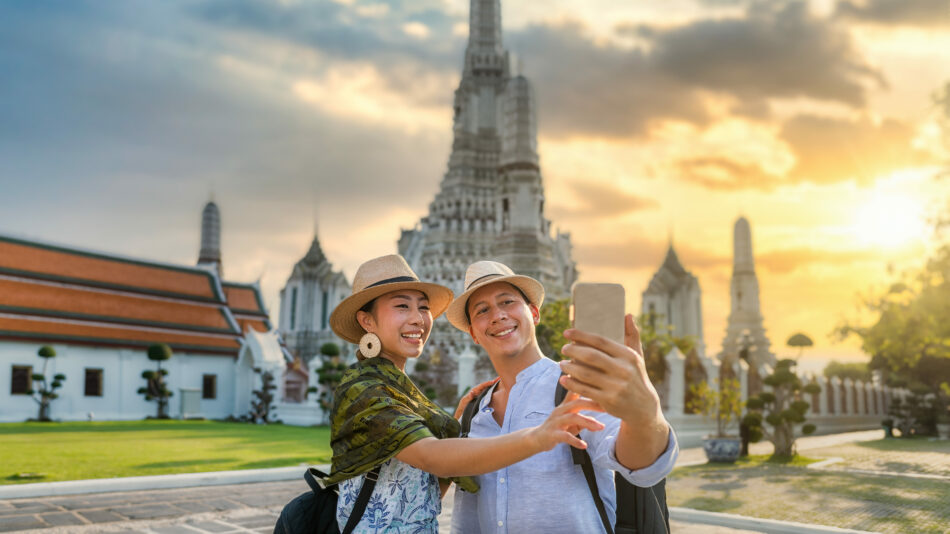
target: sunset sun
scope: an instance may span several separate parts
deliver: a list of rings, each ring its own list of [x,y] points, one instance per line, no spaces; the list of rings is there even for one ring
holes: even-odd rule
[[[921,202],[909,194],[875,190],[858,204],[854,226],[856,236],[861,243],[867,246],[894,248],[926,237],[927,231],[924,208]]]

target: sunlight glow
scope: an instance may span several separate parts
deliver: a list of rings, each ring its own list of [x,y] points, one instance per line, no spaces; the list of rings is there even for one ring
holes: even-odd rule
[[[886,248],[894,248],[925,239],[929,230],[925,220],[926,216],[922,202],[908,191],[895,191],[893,187],[884,188],[878,187],[868,192],[866,198],[859,200],[854,227],[855,233],[862,244]]]

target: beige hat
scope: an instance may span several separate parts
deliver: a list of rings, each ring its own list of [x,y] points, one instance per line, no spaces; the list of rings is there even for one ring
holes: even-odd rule
[[[340,302],[331,314],[329,322],[333,331],[343,339],[352,343],[359,343],[360,339],[366,332],[356,319],[356,313],[369,302],[382,295],[396,290],[407,289],[420,291],[426,295],[433,318],[437,317],[445,311],[452,299],[453,293],[449,288],[433,283],[421,282],[402,256],[393,254],[369,260],[359,267],[354,277],[352,295]]]
[[[465,277],[465,291],[450,304],[446,313],[446,317],[453,326],[465,332],[469,332],[470,324],[466,311],[468,300],[475,291],[488,284],[499,282],[506,282],[520,289],[529,300],[531,304],[540,307],[543,301],[545,292],[541,283],[530,277],[516,274],[507,266],[501,263],[492,261],[478,261],[468,267]]]

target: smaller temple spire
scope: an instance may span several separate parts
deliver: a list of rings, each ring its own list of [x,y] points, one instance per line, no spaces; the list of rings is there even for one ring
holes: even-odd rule
[[[217,206],[212,199],[205,206],[202,215],[201,238],[201,246],[197,264],[200,266],[208,266],[213,268],[220,278],[222,275],[221,248],[220,244],[221,226],[220,212]]]

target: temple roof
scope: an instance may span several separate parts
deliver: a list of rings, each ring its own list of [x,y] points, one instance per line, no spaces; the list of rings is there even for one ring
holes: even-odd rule
[[[644,294],[667,294],[682,286],[686,286],[697,282],[696,278],[683,267],[678,258],[671,243],[662,265],[652,278]]]
[[[216,275],[205,269],[165,264],[0,235],[0,339],[11,339],[141,348],[154,343],[167,343],[175,350],[232,354],[236,356],[248,329],[265,332],[271,329],[257,285],[219,281]]]

